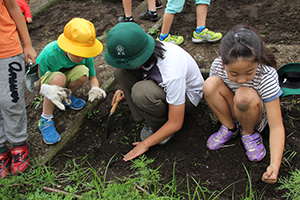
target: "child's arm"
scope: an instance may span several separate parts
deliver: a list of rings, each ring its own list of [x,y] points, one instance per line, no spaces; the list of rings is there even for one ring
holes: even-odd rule
[[[285,134],[282,117],[279,98],[277,98],[277,99],[267,103],[265,103],[265,106],[267,114],[268,121],[270,129],[270,164],[267,169],[265,173],[263,175],[262,180],[267,183],[273,183],[277,182],[278,174],[282,159],[285,141]]]
[[[24,9],[24,15],[26,19],[27,23],[32,23],[32,17],[30,7],[28,3],[26,2]]]
[[[184,118],[185,108],[185,104],[179,105],[170,105],[169,103],[168,120],[160,129],[159,129],[153,134],[141,142],[137,142],[133,143],[135,147],[129,152],[124,156],[123,160],[127,162],[128,161],[133,159],[141,155],[147,151],[150,147],[155,145],[161,142],[167,138],[181,129],[183,124]]]
[[[4,2],[11,17],[14,21],[16,25],[18,32],[23,42],[24,48],[23,46],[24,50],[25,62],[27,63],[29,60],[30,58],[35,64],[35,60],[37,56],[37,55],[34,49],[33,49],[29,35],[25,21],[18,4],[17,4],[16,0],[4,0]]]

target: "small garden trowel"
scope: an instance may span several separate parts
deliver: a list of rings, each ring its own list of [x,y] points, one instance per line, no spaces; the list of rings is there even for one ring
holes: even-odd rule
[[[113,116],[115,112],[119,102],[117,100],[113,105],[110,111],[110,113],[107,120],[106,133],[106,138],[108,139],[110,135],[112,120],[113,122]],[[121,96],[121,95],[120,91],[117,95],[116,100]]]

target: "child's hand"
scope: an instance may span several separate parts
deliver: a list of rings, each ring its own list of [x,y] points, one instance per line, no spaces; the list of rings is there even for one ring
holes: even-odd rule
[[[37,54],[36,53],[32,46],[25,47],[24,45],[24,51],[25,63],[28,63],[30,59],[32,61],[34,62],[32,63],[36,63]]]
[[[56,85],[42,84],[41,86],[40,93],[45,97],[54,103],[59,109],[64,110],[65,110],[65,105],[61,102],[64,101],[69,105],[71,102],[70,98],[71,92],[71,90],[70,89],[61,87]]]
[[[137,157],[146,152],[149,148],[150,147],[145,146],[144,142],[136,142],[132,144],[137,146],[136,147],[130,151],[130,152],[125,155],[123,159],[124,161],[128,161],[133,159]]]
[[[114,96],[113,96],[111,105],[113,106],[115,102],[119,102],[123,100],[125,98],[124,94],[122,90],[116,90]],[[118,95],[120,92],[121,96],[119,98]]]
[[[269,184],[273,184],[277,182],[278,172],[278,168],[272,165],[270,165],[269,167],[268,165],[267,171],[263,174],[262,178],[262,182],[263,181]]]
[[[91,102],[95,100],[96,99],[106,98],[106,94],[105,91],[100,88],[95,86],[96,87],[92,87],[89,92],[88,95],[88,97],[89,95],[88,100]]]

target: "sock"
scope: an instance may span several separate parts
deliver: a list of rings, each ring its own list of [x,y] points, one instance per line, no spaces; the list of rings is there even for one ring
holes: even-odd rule
[[[157,11],[151,11],[147,9],[148,13],[153,14],[157,14]]]
[[[235,126],[233,129],[227,129],[233,133],[235,133],[237,130],[237,126],[234,122]]]
[[[159,38],[162,42],[169,34],[169,33],[165,34],[162,34],[164,35],[160,34]]]
[[[134,18],[132,16],[128,17],[124,16],[127,20],[128,19],[129,22],[130,20],[130,19]]]
[[[5,145],[1,147],[0,148],[0,153],[4,153],[8,150],[7,149]]]
[[[196,33],[198,33],[198,34],[202,32],[206,27],[207,26],[200,26],[196,28]]]
[[[26,144],[25,140],[24,142],[18,143],[13,144],[12,147],[13,148],[18,146],[22,146],[26,145]]]
[[[41,117],[47,120],[47,122],[51,121],[51,120],[53,117],[52,113],[51,115],[47,115],[43,113],[42,113]]]

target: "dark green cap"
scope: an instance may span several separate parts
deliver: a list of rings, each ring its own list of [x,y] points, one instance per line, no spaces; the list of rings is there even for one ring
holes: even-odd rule
[[[284,65],[277,70],[279,77],[279,82],[284,95],[281,96],[295,95],[299,95],[300,93],[300,63],[289,63]]]
[[[123,22],[116,25],[109,31],[107,35],[106,42],[107,49],[105,53],[105,59],[108,64],[116,68],[125,69],[133,69],[138,67],[144,64],[150,57],[153,54],[155,46],[155,42],[154,38],[145,32],[140,26],[133,22]]]

